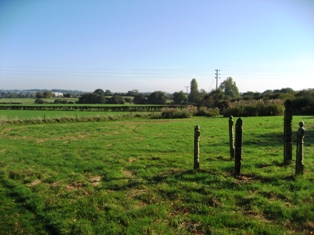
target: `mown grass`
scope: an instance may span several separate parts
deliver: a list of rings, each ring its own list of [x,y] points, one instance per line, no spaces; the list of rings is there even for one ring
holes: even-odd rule
[[[297,117],[293,119],[294,140],[299,121],[304,120],[306,130],[304,156],[305,171],[303,175],[294,177],[294,163],[288,166],[283,166],[283,117],[253,117],[243,118],[243,156],[241,177],[237,179],[233,178],[234,164],[229,158],[228,131],[228,118],[215,118],[195,117],[188,119],[151,119],[131,118],[123,120],[99,122],[50,123],[13,125],[9,124],[0,127],[0,195],[1,199],[0,212],[0,225],[2,234],[277,234],[309,234],[314,231],[314,161],[313,157],[314,117]],[[193,129],[196,124],[201,126],[200,149],[200,171],[193,172]]]

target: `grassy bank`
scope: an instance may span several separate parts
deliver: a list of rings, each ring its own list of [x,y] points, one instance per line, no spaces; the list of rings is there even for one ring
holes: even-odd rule
[[[314,117],[293,117],[293,140],[300,120],[304,121],[306,130],[304,156],[305,174],[294,178],[294,162],[289,166],[283,167],[283,117],[263,117],[243,118],[243,146],[242,177],[234,179],[233,175],[234,163],[229,159],[228,134],[228,118],[214,118],[194,117],[189,119],[162,120],[158,119],[134,119],[100,122],[40,124],[34,125],[2,125],[0,131],[0,215],[1,219],[0,226],[5,234],[251,234],[307,234],[314,230],[314,144]],[[201,126],[200,150],[200,172],[193,172],[193,129],[196,124]]]

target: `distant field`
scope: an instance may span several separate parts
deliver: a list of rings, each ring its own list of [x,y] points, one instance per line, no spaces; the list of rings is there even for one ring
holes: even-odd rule
[[[249,234],[311,234],[314,230],[314,116],[294,116],[293,121],[293,140],[295,141],[299,121],[304,120],[306,131],[304,153],[305,174],[294,178],[294,162],[289,166],[283,166],[283,117],[255,117],[243,118],[243,145],[242,176],[238,179],[233,178],[234,164],[229,158],[228,131],[228,118],[215,118],[195,117],[187,119],[153,119],[131,118],[124,120],[93,122],[22,124],[17,125],[7,124],[0,126],[0,226],[2,234]],[[200,172],[193,172],[193,129],[196,124],[201,126],[200,149]]]
[[[19,103],[23,105],[34,105],[36,99],[34,98],[1,98],[0,101],[0,105],[5,105],[2,103],[8,104],[13,103]],[[54,98],[43,98],[42,100],[46,101],[50,103],[52,103],[56,100],[54,99],[65,99],[69,101],[76,102],[78,101],[78,98],[61,98],[58,97]]]
[[[0,122],[5,120],[32,119],[41,119],[58,118],[67,117],[71,118],[88,117],[96,117],[113,116],[129,114],[131,113],[126,112],[105,112],[83,111],[48,111],[28,110],[1,110],[0,113]],[[137,113],[133,113],[134,116]]]

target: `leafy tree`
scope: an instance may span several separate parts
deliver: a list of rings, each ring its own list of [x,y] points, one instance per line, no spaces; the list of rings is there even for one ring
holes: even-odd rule
[[[105,96],[105,92],[101,89],[97,89],[92,93],[95,93],[102,96]]]
[[[83,95],[79,98],[79,99],[78,103],[87,104],[104,104],[105,102],[105,97],[97,94],[95,93],[87,93]]]
[[[112,94],[113,93],[109,90],[106,90],[105,92],[105,96],[111,96]]]
[[[35,104],[45,104],[48,102],[43,100],[44,99],[38,98],[35,100]]]
[[[138,94],[134,96],[134,103],[137,104],[145,104],[147,102],[147,98],[142,94]]]
[[[147,102],[150,104],[166,104],[166,98],[164,92],[160,91],[156,91],[152,93],[148,96]]]
[[[219,89],[221,89],[227,98],[234,99],[239,98],[240,96],[240,94],[238,88],[232,78],[233,77],[229,77],[221,83],[219,87]]]
[[[135,89],[131,90],[133,91],[128,91],[126,95],[129,96],[134,96],[138,94],[139,94],[139,90]]]
[[[217,90],[213,90],[207,95],[199,102],[199,106],[205,106],[209,108],[211,108],[220,107],[220,103],[224,100],[224,93],[219,89]]]
[[[194,77],[191,81],[190,86],[190,94],[188,96],[188,102],[195,103],[199,102],[200,98],[199,95],[198,86],[197,82],[195,78]]]
[[[71,98],[71,94],[70,93],[66,93],[65,95],[64,93],[64,97],[67,98]]]
[[[112,96],[112,97],[108,99],[108,103],[113,104],[124,104],[125,101],[122,96],[116,95]]]
[[[44,98],[44,94],[42,92],[38,91],[37,93],[36,91],[36,98]]]
[[[50,90],[46,90],[43,94],[43,95],[45,98],[49,98],[53,96],[52,92]]]
[[[187,102],[187,95],[182,91],[178,92],[175,92],[173,95],[173,102],[176,104],[183,104]]]

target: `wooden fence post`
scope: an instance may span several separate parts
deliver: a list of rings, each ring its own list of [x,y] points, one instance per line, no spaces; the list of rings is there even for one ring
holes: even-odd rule
[[[230,115],[229,120],[229,138],[230,154],[230,159],[233,160],[234,158],[235,153],[234,138],[233,121],[233,117],[234,116]]]
[[[236,122],[235,140],[235,177],[239,176],[240,174],[241,167],[242,153],[242,138],[243,140],[242,131],[242,126],[243,122],[241,118],[238,118]]]
[[[200,126],[196,125],[194,129],[194,170],[198,170],[200,168],[199,159],[200,150],[199,148],[200,132]]]
[[[304,167],[303,160],[303,155],[304,137],[305,133],[304,122],[299,122],[299,126],[300,126],[297,132],[297,138],[296,155],[296,160],[295,173],[296,175],[301,174],[303,174]]]
[[[285,108],[284,115],[284,165],[287,165],[291,163],[292,159],[292,103],[290,100],[286,100],[284,104]]]

